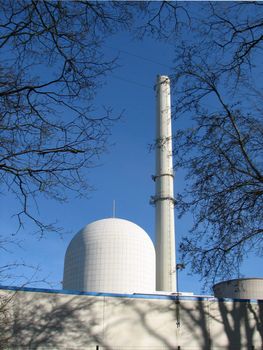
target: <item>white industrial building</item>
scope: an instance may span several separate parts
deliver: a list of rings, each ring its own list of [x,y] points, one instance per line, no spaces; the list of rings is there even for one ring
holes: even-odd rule
[[[131,293],[135,292],[146,293],[152,293],[156,291],[176,292],[175,234],[174,221],[174,200],[172,150],[171,100],[170,93],[170,79],[166,76],[158,76],[155,88],[157,104],[156,153],[156,172],[153,178],[155,182],[156,192],[151,201],[155,206],[156,248],[156,255],[152,241],[146,232],[134,223],[125,220],[114,218],[99,220],[88,225],[73,238],[68,247],[65,258],[63,284],[63,289],[90,292],[104,292]]]
[[[132,293],[136,291],[151,293],[155,291],[155,251],[154,246],[150,238],[144,230],[137,225],[129,221],[116,218],[109,218],[94,222],[88,225],[75,236],[70,243],[66,252],[64,266],[63,289],[67,290],[71,290],[95,292]]]
[[[262,328],[263,306],[263,301],[219,299],[211,297],[159,295],[92,293],[87,293],[53,290],[41,290],[25,288],[18,291],[11,288],[1,290],[0,294],[14,297],[10,301],[12,308],[7,315],[4,323],[0,323],[0,337],[4,334],[9,341],[7,349],[63,349],[108,350],[206,350],[211,349],[218,350],[262,350],[263,338]]]
[[[170,82],[168,76],[158,76],[156,85],[157,111],[156,155],[156,172],[153,178],[155,182],[156,192],[152,199],[155,209],[156,245],[155,249],[149,235],[141,228],[132,222],[117,218],[109,218],[96,221],[87,225],[74,236],[68,247],[65,257],[63,283],[63,291],[26,288],[0,287],[0,335],[0,343],[6,344],[6,349],[94,349],[125,350],[138,349],[142,350],[181,349],[189,350],[202,349],[227,349],[231,350],[248,349],[263,349],[263,279],[248,279],[225,281],[214,286],[215,296],[196,296],[190,293],[177,293],[176,272],[173,180]]]

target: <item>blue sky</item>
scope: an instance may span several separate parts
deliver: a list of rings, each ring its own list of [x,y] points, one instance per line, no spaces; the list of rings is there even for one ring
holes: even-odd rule
[[[112,202],[116,201],[116,216],[132,221],[145,229],[154,242],[154,209],[149,203],[150,196],[154,194],[154,184],[151,179],[155,166],[154,152],[149,150],[149,145],[154,141],[155,129],[155,96],[153,88],[157,74],[169,75],[172,71],[174,51],[173,46],[148,39],[141,41],[133,40],[128,33],[121,33],[107,40],[104,50],[107,57],[119,56],[119,67],[107,76],[105,85],[98,91],[94,104],[99,114],[102,106],[111,106],[117,114],[124,110],[122,119],[113,127],[108,150],[98,162],[98,167],[89,170],[86,175],[91,183],[96,189],[90,195],[90,199],[79,199],[72,196],[67,203],[60,204],[50,200],[39,200],[40,217],[48,222],[56,221],[66,232],[61,236],[55,233],[49,233],[40,240],[37,235],[31,234],[33,228],[29,222],[15,237],[21,241],[21,247],[9,246],[9,252],[0,256],[0,266],[10,262],[22,262],[26,264],[39,267],[39,271],[35,274],[33,269],[22,267],[16,273],[37,282],[31,285],[37,287],[49,287],[39,280],[46,279],[52,288],[60,288],[63,274],[63,260],[66,249],[72,237],[85,225],[96,220],[112,216]],[[0,215],[2,227],[1,232],[8,235],[14,233],[16,226],[16,222],[12,215],[16,206],[16,200],[6,195],[2,200],[2,206]],[[188,292],[201,293],[201,284],[198,276],[189,276],[187,269],[179,275],[179,289]],[[176,219],[176,239],[178,243],[182,235],[187,233],[190,227],[191,219],[190,215],[180,220]],[[255,276],[260,276],[260,260],[255,258],[245,264],[242,272],[250,277]],[[175,178],[175,192],[179,191],[184,185],[183,175],[179,172]],[[7,283],[12,284],[21,284],[21,278],[13,277]]]

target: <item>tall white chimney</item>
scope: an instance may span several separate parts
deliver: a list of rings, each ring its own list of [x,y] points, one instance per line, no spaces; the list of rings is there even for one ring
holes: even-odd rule
[[[170,79],[166,76],[158,75],[156,87],[157,111],[156,155],[156,173],[154,177],[156,188],[156,192],[153,198],[155,205],[155,209],[156,249],[156,291],[176,292],[176,269],[175,246],[174,204],[174,195],[173,182],[174,176],[173,172],[172,149],[171,105],[170,90]]]

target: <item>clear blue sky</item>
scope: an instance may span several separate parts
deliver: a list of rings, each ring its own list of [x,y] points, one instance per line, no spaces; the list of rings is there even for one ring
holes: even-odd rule
[[[63,275],[63,262],[66,249],[72,237],[84,226],[92,221],[112,216],[112,202],[116,200],[116,216],[122,218],[130,220],[145,229],[154,241],[154,209],[149,203],[150,196],[154,194],[154,183],[150,180],[155,168],[154,159],[154,152],[149,152],[149,145],[153,142],[155,133],[155,97],[153,88],[157,74],[169,75],[172,71],[173,61],[173,47],[150,39],[139,41],[132,40],[128,33],[122,33],[109,39],[104,47],[105,52],[108,57],[120,56],[118,63],[120,67],[107,76],[106,83],[98,92],[94,104],[99,113],[101,106],[111,106],[117,114],[124,110],[123,117],[113,129],[109,142],[108,152],[98,162],[98,166],[87,173],[87,177],[96,190],[92,192],[88,200],[79,199],[71,197],[68,203],[60,204],[50,200],[40,200],[39,205],[40,217],[48,222],[56,221],[67,232],[61,236],[55,233],[49,233],[41,239],[31,233],[33,229],[29,222],[15,237],[21,241],[21,247],[9,246],[9,252],[0,256],[0,266],[12,262],[23,263],[34,266],[39,266],[39,270],[35,275],[32,269],[24,267],[17,270],[18,277],[13,277],[8,281],[3,281],[4,284],[21,284],[20,274],[26,279],[38,280],[45,279],[50,282],[52,288],[61,288],[60,282]],[[1,234],[11,235],[16,230],[16,221],[11,217],[16,207],[16,199],[8,197],[2,198],[1,219]],[[189,271],[185,270],[179,274],[179,289],[188,292],[201,293],[201,285],[198,276],[188,276]],[[251,259],[244,267],[242,272],[249,276],[260,276],[260,259]],[[190,226],[191,220],[190,216],[180,220],[176,219],[176,239],[179,243],[181,235],[186,233]],[[175,180],[175,191],[179,191],[184,185],[183,174],[177,173]],[[41,281],[30,285],[36,287],[49,287]]]

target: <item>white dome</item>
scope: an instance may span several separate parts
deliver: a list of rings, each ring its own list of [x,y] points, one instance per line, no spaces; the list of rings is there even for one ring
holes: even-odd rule
[[[109,218],[94,222],[84,227],[71,241],[66,252],[64,266],[63,288],[70,290],[101,292],[130,293],[138,292],[142,293],[147,292],[153,292],[155,289],[155,250],[152,241],[144,230],[137,225],[129,221],[115,218]]]

